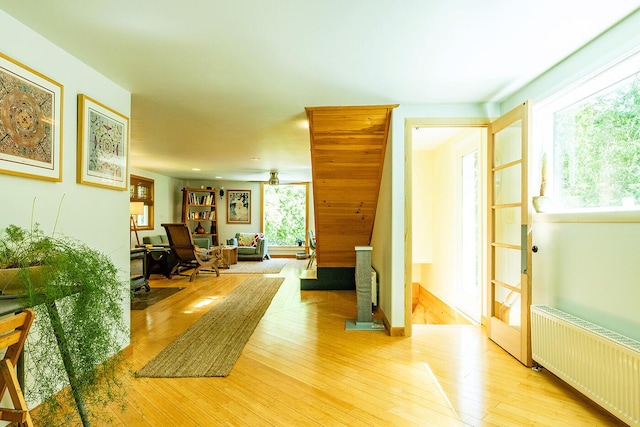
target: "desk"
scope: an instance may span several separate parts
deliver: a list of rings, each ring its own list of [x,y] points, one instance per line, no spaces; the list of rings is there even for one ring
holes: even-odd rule
[[[233,264],[238,264],[238,250],[237,246],[232,246],[226,245],[228,246],[221,246],[222,252],[222,259],[217,266],[220,268],[224,268],[228,269]]]

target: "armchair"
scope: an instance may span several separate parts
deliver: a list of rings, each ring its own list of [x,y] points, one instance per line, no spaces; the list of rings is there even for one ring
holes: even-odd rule
[[[159,273],[164,274],[167,278],[171,278],[171,273],[178,262],[172,252],[166,235],[161,234],[157,235],[143,236],[143,244],[147,246],[146,267],[145,278],[149,279],[150,275],[154,273]],[[209,237],[198,237],[192,236],[193,243],[201,249],[206,250],[210,249],[211,245],[211,241]],[[150,249],[147,245],[151,245]]]
[[[219,276],[218,264],[222,259],[222,252],[221,247],[217,246],[207,249],[202,249],[194,243],[191,233],[188,227],[185,223],[161,224],[165,228],[167,235],[170,249],[177,262],[169,274],[169,278],[175,272],[180,273],[180,268],[193,269],[189,282],[193,280],[199,271],[210,271],[214,272]]]
[[[236,233],[235,237],[227,239],[227,244],[239,247],[238,248],[238,260],[257,260],[261,261],[265,259],[270,259],[268,252],[268,242],[265,236],[261,233]]]

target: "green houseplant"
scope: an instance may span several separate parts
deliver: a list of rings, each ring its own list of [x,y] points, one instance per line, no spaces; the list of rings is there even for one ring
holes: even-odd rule
[[[114,401],[123,401],[124,397],[117,375],[121,359],[121,343],[128,331],[123,319],[123,300],[129,287],[127,282],[119,278],[119,273],[109,257],[72,238],[59,234],[46,235],[36,223],[30,230],[9,224],[0,236],[0,302],[19,302],[20,306],[35,308],[36,317],[25,347],[25,369],[28,385],[24,391],[28,401],[42,402],[34,417],[38,425],[68,425],[79,415],[83,425],[90,425],[90,420],[101,416],[99,409]],[[67,383],[71,386],[59,392]]]

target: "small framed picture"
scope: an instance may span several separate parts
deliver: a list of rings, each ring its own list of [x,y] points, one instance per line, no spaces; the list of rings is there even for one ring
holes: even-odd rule
[[[81,93],[78,97],[78,159],[77,182],[84,184],[119,190],[127,190],[129,139],[129,119],[116,111]]]
[[[0,116],[0,173],[15,175],[52,181],[61,181],[62,131],[62,112],[63,86],[40,73],[0,53]]]
[[[227,224],[251,224],[251,190],[227,190]]]

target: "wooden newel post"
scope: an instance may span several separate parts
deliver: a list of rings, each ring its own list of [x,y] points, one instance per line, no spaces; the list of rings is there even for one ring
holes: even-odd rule
[[[372,307],[372,247],[368,246],[355,246],[356,256],[355,279],[357,302],[357,319],[347,319],[346,324],[346,330],[375,330],[384,329],[384,324],[373,322]]]
[[[372,247],[368,246],[355,246],[356,254],[356,261],[355,276],[357,300],[357,323],[364,322],[372,322],[372,314],[371,279],[371,259]]]

